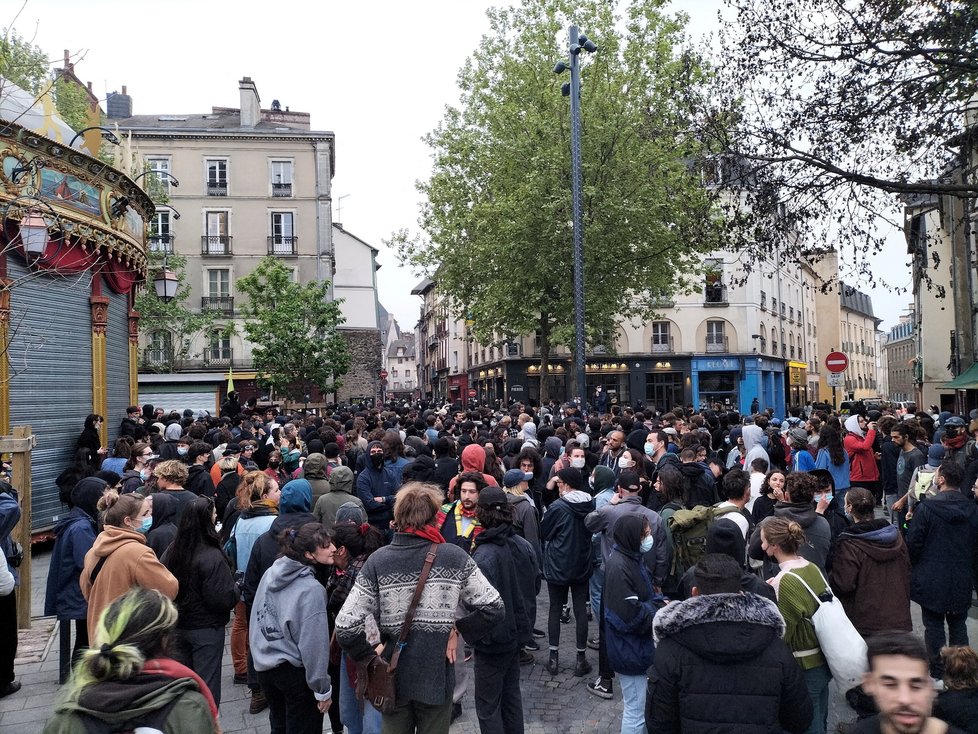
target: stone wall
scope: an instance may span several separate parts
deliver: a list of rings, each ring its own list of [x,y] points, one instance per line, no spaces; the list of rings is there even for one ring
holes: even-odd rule
[[[341,329],[348,343],[351,367],[349,372],[342,377],[342,386],[336,394],[340,403],[365,396],[376,401],[379,397],[379,373],[382,367],[382,353],[381,332],[376,329]]]

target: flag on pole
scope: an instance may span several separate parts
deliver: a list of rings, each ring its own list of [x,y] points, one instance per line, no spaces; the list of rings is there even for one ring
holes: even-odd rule
[[[227,377],[227,393],[230,393],[234,391],[233,375],[233,371],[230,365]]]

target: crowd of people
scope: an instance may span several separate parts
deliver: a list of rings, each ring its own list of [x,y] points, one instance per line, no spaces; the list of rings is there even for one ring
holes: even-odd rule
[[[73,675],[46,732],[87,731],[93,717],[149,726],[178,719],[188,732],[218,730],[225,634],[229,625],[233,683],[249,686],[251,714],[267,710],[273,733],[321,732],[326,715],[334,732],[446,732],[470,687],[481,732],[523,732],[521,668],[543,653],[546,673],[582,678],[587,692],[612,702],[620,688],[622,732],[825,732],[832,672],[812,620],[822,601],[836,597],[869,649],[863,683],[844,691],[855,720],[839,725],[856,732],[977,731],[978,657],[970,650],[966,622],[978,573],[977,410],[968,420],[946,413],[872,411],[844,416],[809,406],[791,408],[787,417],[677,407],[668,412],[604,404],[602,413],[567,404],[345,406],[321,416],[242,407],[231,395],[220,415],[131,406],[110,451],[97,441],[103,416],[88,415],[71,467],[57,479],[61,500],[69,509],[56,529],[44,611],[76,627]],[[378,668],[394,676],[393,700],[372,693]],[[559,658],[562,627],[572,624],[575,655],[569,663]],[[910,602],[920,605],[925,637],[914,638]],[[538,619],[537,605],[545,586],[549,612]],[[941,729],[931,709],[952,725]]]

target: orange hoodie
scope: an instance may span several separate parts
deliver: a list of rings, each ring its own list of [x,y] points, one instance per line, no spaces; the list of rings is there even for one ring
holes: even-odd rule
[[[484,472],[486,457],[485,449],[481,445],[472,443],[468,445],[462,450],[461,457],[461,473],[470,472],[480,472],[489,486],[498,486],[498,484],[493,476]],[[449,484],[448,493],[450,498],[454,498],[454,489],[458,476],[452,478]]]

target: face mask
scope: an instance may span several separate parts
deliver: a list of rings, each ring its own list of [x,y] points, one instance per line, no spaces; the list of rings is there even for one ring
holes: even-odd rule
[[[570,466],[579,469],[584,468],[586,462],[585,458],[572,458],[570,461]]]
[[[643,555],[648,552],[652,549],[653,545],[653,537],[650,535],[642,538],[640,546],[640,551]]]
[[[631,459],[623,456],[618,459],[618,467],[622,469],[627,469],[631,467],[632,463]]]
[[[189,452],[189,447],[185,446],[179,446],[178,445],[177,450],[178,455],[182,456],[186,456]]]
[[[524,472],[523,479],[528,482],[532,480],[534,475],[533,472]]]
[[[143,520],[141,524],[136,530],[141,533],[145,534],[149,531],[152,526],[153,522],[152,516],[148,516]]]
[[[267,465],[271,468],[276,468],[280,466],[280,462],[278,461],[269,461]]]
[[[654,455],[655,451],[655,445],[652,443],[644,443],[644,453],[649,456]]]
[[[384,458],[383,454],[370,454],[370,460],[373,467],[378,469],[382,467],[384,463]]]
[[[827,502],[831,502],[834,495],[831,493],[825,493],[820,495],[818,494],[815,495],[815,501],[818,502],[823,499]]]
[[[140,477],[144,482],[149,476],[149,472],[146,470],[140,470],[139,475],[140,473]]]

